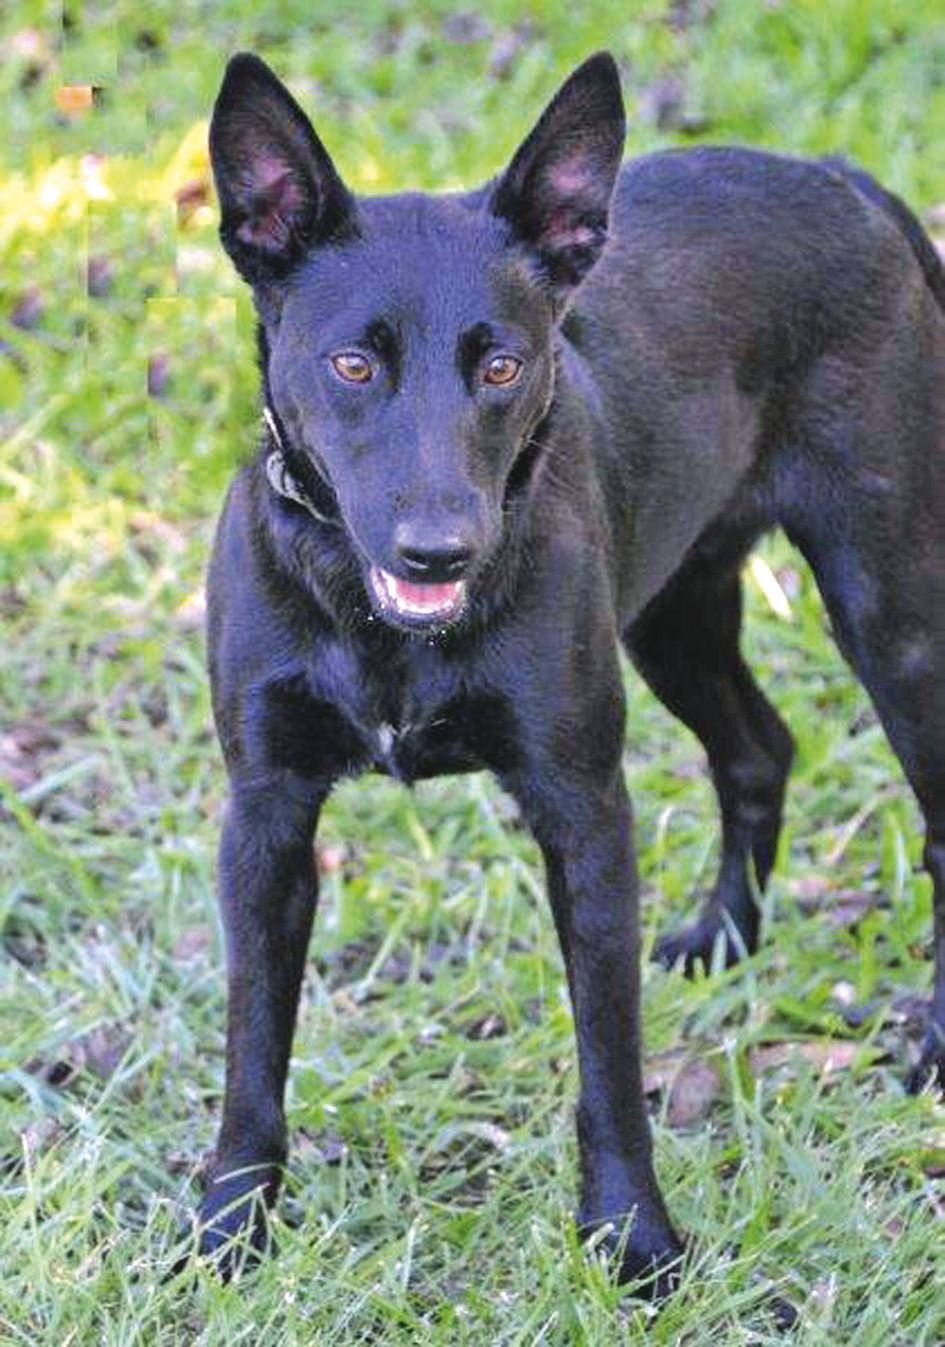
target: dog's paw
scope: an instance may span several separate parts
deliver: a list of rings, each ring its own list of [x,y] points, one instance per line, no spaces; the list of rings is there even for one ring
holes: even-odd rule
[[[628,1220],[607,1220],[586,1221],[578,1217],[578,1232],[581,1239],[605,1254],[618,1283],[622,1285],[633,1284],[633,1293],[637,1298],[658,1304],[667,1298],[677,1289],[686,1248],[671,1226],[662,1223],[657,1227],[632,1217]]]
[[[931,1023],[928,1028],[922,1042],[919,1059],[906,1075],[905,1086],[907,1093],[916,1095],[928,1088],[940,1095],[945,1095],[945,1032],[937,1024]]]
[[[704,918],[659,937],[655,943],[652,956],[654,961],[668,970],[680,966],[687,977],[693,976],[696,967],[701,964],[706,971],[712,970],[718,958],[726,969],[731,967],[753,951],[734,929],[729,930],[719,918]]]
[[[280,1175],[277,1166],[256,1164],[226,1170],[218,1169],[199,1207],[197,1215],[198,1254],[211,1260],[221,1278],[226,1281],[255,1264],[264,1256],[275,1252],[268,1214],[278,1190]]]

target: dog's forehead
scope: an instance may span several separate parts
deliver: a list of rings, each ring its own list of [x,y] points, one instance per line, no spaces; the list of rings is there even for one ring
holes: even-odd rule
[[[302,279],[300,289],[308,307],[354,321],[387,318],[400,327],[445,335],[485,321],[523,324],[534,304],[530,280],[510,249],[500,222],[462,196],[430,196],[417,194],[361,199],[358,211],[360,230],[357,240],[314,256]]]

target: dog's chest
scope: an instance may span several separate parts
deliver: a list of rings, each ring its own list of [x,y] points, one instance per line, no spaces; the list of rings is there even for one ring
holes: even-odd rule
[[[349,650],[335,649],[304,677],[291,679],[292,695],[287,697],[286,684],[270,688],[267,699],[268,745],[284,765],[309,774],[335,778],[373,770],[408,783],[433,776],[509,766],[514,752],[514,722],[505,697],[453,668],[433,652],[400,660],[366,661]]]
[[[511,723],[503,699],[475,686],[470,687],[452,678],[408,678],[385,688],[383,694],[368,700],[361,726],[369,747],[370,759],[368,769],[409,782],[434,776],[490,768],[505,760],[511,736]]]
[[[410,720],[394,723],[386,721],[368,729],[371,753],[369,769],[408,782],[435,775],[473,770],[484,765],[472,750],[466,739],[457,707],[448,704],[437,709],[439,713],[432,718],[418,722]]]

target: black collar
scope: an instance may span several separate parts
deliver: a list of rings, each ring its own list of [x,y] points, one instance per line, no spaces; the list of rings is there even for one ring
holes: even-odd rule
[[[285,446],[272,410],[268,405],[263,405],[262,416],[277,447],[266,458],[266,475],[271,488],[279,495],[296,503],[304,508],[319,522],[327,524],[337,525],[338,521],[321,512],[306,493],[296,475],[292,472],[287,463]]]

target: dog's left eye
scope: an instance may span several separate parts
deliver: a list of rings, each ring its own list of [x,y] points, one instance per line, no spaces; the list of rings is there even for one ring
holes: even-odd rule
[[[483,375],[484,382],[496,386],[506,386],[515,382],[519,375],[522,368],[522,362],[515,357],[505,354],[500,354],[491,358],[485,368]]]
[[[340,378],[346,382],[353,383],[367,383],[373,376],[373,371],[370,361],[359,352],[341,352],[331,357],[332,366]]]

